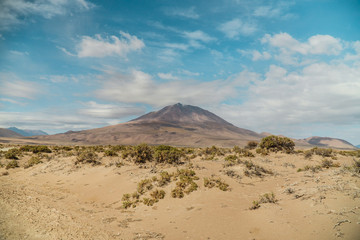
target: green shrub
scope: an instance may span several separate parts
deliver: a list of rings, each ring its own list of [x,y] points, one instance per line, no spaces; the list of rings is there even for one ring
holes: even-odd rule
[[[20,151],[26,152],[41,153],[50,153],[52,152],[51,149],[50,149],[46,146],[42,145],[34,146],[27,145],[20,147]]]
[[[13,149],[9,149],[5,154],[5,158],[8,159],[18,160],[19,159],[18,156],[20,153],[18,149],[14,148]]]
[[[183,152],[176,148],[169,146],[164,145],[160,145],[160,146],[155,147],[154,160],[155,158],[156,163],[162,163],[175,164],[179,164],[180,162],[181,157],[184,155]]]
[[[6,169],[14,168],[18,168],[19,166],[17,161],[15,160],[10,161],[6,166]]]
[[[149,162],[153,160],[153,152],[151,148],[146,144],[140,144],[134,148],[134,162],[138,164]]]
[[[290,153],[294,151],[295,143],[289,138],[272,135],[262,139],[259,145],[260,148],[275,152],[279,151],[283,151],[287,153]]]

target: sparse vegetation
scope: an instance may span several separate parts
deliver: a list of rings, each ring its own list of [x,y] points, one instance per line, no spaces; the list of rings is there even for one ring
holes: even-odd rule
[[[28,161],[26,165],[25,164],[24,168],[28,168],[38,164],[42,163],[41,159],[37,156],[32,156]]]
[[[268,170],[260,166],[255,164],[251,161],[245,161],[244,163],[246,167],[246,169],[244,169],[244,175],[248,177],[255,176],[261,177],[265,175],[263,174],[267,174],[271,175],[274,173],[270,170]]]
[[[10,159],[17,160],[20,158],[18,157],[20,154],[19,150],[15,148],[11,148],[13,149],[10,149],[6,152],[4,156],[5,156],[6,159]]]
[[[14,168],[18,168],[19,166],[17,161],[16,160],[12,160],[9,162],[8,163],[5,168],[8,169]]]
[[[221,178],[216,178],[212,177],[210,178],[204,178],[204,187],[211,188],[216,187],[223,191],[230,191],[229,184],[225,183]]]
[[[75,164],[76,165],[80,163],[86,163],[94,165],[97,165],[101,163],[98,161],[98,157],[96,153],[93,150],[89,149],[88,149],[84,151],[80,151],[78,154]]]
[[[272,192],[270,193],[266,193],[260,196],[260,200],[252,202],[252,206],[248,209],[253,210],[260,208],[261,204],[266,203],[276,203],[279,201],[276,198],[274,193]]]

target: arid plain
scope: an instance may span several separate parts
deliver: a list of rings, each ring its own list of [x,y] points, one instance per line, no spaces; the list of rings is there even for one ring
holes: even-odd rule
[[[296,150],[291,153],[266,151],[241,148],[178,148],[141,145],[135,146],[52,146],[44,147],[4,144],[1,146],[0,191],[0,239],[325,239],[360,239],[360,185],[359,170],[360,152],[318,149],[306,150]],[[12,152],[18,160],[8,159]],[[14,167],[10,162],[17,162]]]

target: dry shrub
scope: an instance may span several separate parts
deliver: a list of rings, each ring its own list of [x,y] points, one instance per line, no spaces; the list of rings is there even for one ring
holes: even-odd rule
[[[289,138],[272,135],[262,139],[259,145],[259,148],[268,150],[269,151],[277,152],[278,151],[282,151],[287,153],[291,153],[294,151],[295,143]]]

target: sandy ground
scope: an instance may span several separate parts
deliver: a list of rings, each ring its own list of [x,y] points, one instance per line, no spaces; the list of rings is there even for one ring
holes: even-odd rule
[[[318,172],[306,171],[297,172],[297,168],[320,164],[322,158],[318,155],[306,160],[302,154],[273,153],[267,156],[257,155],[253,158],[241,157],[243,161],[248,160],[274,172],[274,175],[266,174],[262,177],[253,176],[247,177],[244,173],[244,163],[224,168],[224,157],[219,157],[214,160],[203,160],[198,157],[181,166],[156,166],[149,164],[141,167],[118,157],[103,157],[101,166],[74,165],[76,157],[50,154],[43,154],[43,163],[27,168],[6,169],[0,167],[0,239],[97,239],[268,239],[325,239],[360,239],[360,177],[343,167],[351,165],[353,157],[346,157],[338,154],[335,163],[339,163],[342,167],[325,169]],[[137,185],[142,179],[158,176],[161,171],[175,172],[177,168],[181,169],[191,166],[199,178],[196,182],[200,188],[182,198],[172,198],[170,193],[175,185],[175,181],[162,188],[166,193],[165,198],[151,206],[140,205],[135,208],[124,209],[121,201],[123,194],[136,191]],[[230,185],[231,191],[222,191],[217,188],[205,188],[203,177],[219,177]],[[259,200],[261,195],[272,192],[276,195],[277,203],[262,203],[260,209],[250,210],[253,201]],[[31,155],[25,154],[19,162],[22,167]],[[120,167],[110,164],[120,161],[126,164]],[[232,170],[232,174],[227,175],[225,170]],[[2,157],[2,163],[7,161]]]

